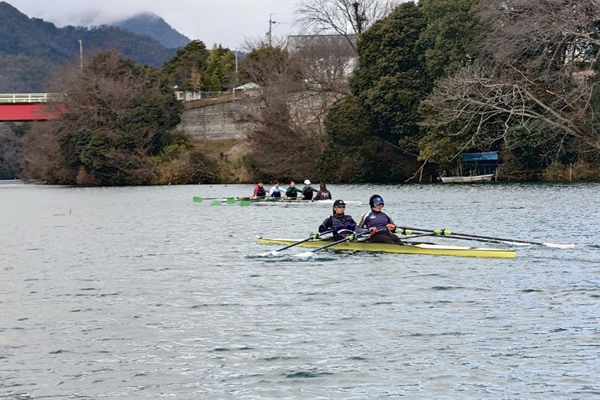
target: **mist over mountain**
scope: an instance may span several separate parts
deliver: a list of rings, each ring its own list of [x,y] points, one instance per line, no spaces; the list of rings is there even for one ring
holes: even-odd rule
[[[53,24],[37,18],[30,18],[8,3],[0,0],[0,64],[0,92],[43,92],[47,90],[47,81],[53,68],[67,62],[78,62],[81,49],[84,59],[91,54],[110,49],[115,49],[137,63],[159,67],[174,55],[175,49],[166,46],[149,36],[138,34],[120,27],[107,25],[89,28],[69,26],[58,28]],[[172,30],[160,17],[153,26],[162,26],[162,32],[165,32],[165,25]],[[80,50],[80,40],[82,45]]]
[[[164,19],[153,13],[141,13],[127,19],[110,24],[134,33],[147,36],[153,38],[164,46],[170,49],[175,49],[184,47],[192,40],[171,27]]]

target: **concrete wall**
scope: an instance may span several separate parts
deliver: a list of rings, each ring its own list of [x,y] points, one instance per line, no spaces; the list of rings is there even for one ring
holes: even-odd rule
[[[244,139],[255,128],[255,124],[247,120],[247,114],[256,114],[260,112],[261,106],[260,100],[254,99],[244,99],[242,100],[187,109],[183,114],[178,128],[188,134],[194,139],[199,140],[213,140]]]
[[[178,128],[197,140],[225,140],[234,139],[239,140],[247,138],[257,127],[256,123],[250,121],[260,121],[260,113],[263,106],[262,99],[254,97],[248,97],[232,101],[228,98],[224,99],[198,100],[193,102],[185,103],[187,109],[183,113],[181,122]],[[320,132],[322,121],[326,111],[335,101],[341,99],[340,95],[333,93],[307,92],[299,92],[287,96],[286,100],[290,107],[290,119],[295,125],[312,132]]]

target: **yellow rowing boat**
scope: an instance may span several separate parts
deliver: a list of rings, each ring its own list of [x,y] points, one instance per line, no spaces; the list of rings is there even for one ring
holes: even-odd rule
[[[365,241],[347,241],[334,245],[328,250],[381,252],[388,253],[405,254],[437,255],[463,257],[492,258],[514,258],[516,254],[512,250],[492,248],[453,246],[448,246],[435,244],[415,243],[414,244],[408,243],[402,245],[381,243],[373,243]],[[277,245],[290,245],[298,242],[301,240],[267,238],[257,237],[258,244]],[[322,247],[333,242],[329,240],[317,239],[308,241],[298,244],[299,247],[314,248]]]

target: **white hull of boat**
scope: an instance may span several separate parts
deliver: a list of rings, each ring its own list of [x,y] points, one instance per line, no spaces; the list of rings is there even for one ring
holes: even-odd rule
[[[491,182],[494,178],[494,174],[484,174],[486,175],[464,176],[441,177],[442,183],[465,183],[486,182]]]
[[[312,200],[290,199],[266,199],[264,200],[250,200],[251,204],[261,205],[282,204],[299,204],[306,205],[310,204],[315,205],[327,205],[332,206],[335,200]],[[362,205],[361,201],[354,201],[350,200],[348,201],[344,201],[346,205]]]

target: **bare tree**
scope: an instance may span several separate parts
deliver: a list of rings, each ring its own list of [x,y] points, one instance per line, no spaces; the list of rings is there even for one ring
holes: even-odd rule
[[[304,86],[303,90],[318,92],[330,92],[345,95],[348,91],[348,78],[355,68],[357,59],[354,49],[345,39],[337,35],[309,35],[307,36],[289,36],[286,48],[291,57],[296,60],[296,64],[301,70]]]
[[[241,75],[247,79],[261,84],[260,97],[261,113],[249,112],[238,117],[254,123],[256,127],[249,137],[249,144],[251,151],[251,158],[260,175],[280,179],[298,179],[308,177],[316,179],[316,158],[324,148],[323,119],[329,107],[346,93],[346,83],[343,71],[343,65],[335,65],[334,61],[339,55],[331,47],[331,43],[322,43],[323,47],[315,46],[309,49],[303,45],[304,50],[288,52],[277,48],[265,47],[249,54],[241,66]]]
[[[597,99],[599,79],[596,73],[598,58],[600,54],[600,35],[598,29],[600,21],[600,2],[596,0],[508,0],[500,2],[491,0],[486,2],[480,11],[481,21],[489,27],[489,34],[481,43],[479,61],[448,78],[441,81],[426,103],[437,112],[428,119],[429,124],[437,127],[460,121],[463,129],[456,134],[468,133],[468,140],[472,142],[493,124],[501,127],[499,136],[487,139],[510,141],[510,134],[516,128],[528,130],[533,126],[541,124],[548,130],[559,136],[570,136],[577,141],[600,151],[600,122],[596,116],[600,103]]]
[[[351,37],[359,35],[369,28],[372,24],[388,15],[402,1],[398,0],[309,0],[298,5],[296,11],[298,18],[297,23],[304,29],[308,31],[320,34],[326,33],[331,34],[337,34],[345,37],[352,48],[357,52],[356,45],[356,41]]]

